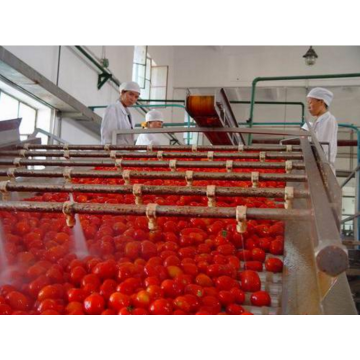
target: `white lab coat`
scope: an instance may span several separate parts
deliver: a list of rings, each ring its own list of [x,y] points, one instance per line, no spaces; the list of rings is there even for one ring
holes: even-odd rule
[[[136,145],[169,145],[170,139],[163,134],[140,134],[138,138],[137,137]]]
[[[112,104],[107,107],[101,126],[101,144],[112,144],[112,132],[115,130],[122,130],[133,129],[134,125],[128,109],[124,107],[122,103],[118,100],[115,104]],[[127,135],[117,135],[116,145],[134,145],[134,136],[131,134]]]
[[[329,159],[330,165],[334,173],[336,173],[335,167],[335,163],[337,152],[337,139],[338,125],[335,117],[334,117],[329,111],[319,117],[315,122],[311,124],[318,141],[321,142],[326,142],[330,144],[330,150],[328,145],[321,145],[324,151],[327,159]],[[309,130],[306,124],[302,128],[305,130]],[[330,151],[330,157],[329,154],[329,149]]]

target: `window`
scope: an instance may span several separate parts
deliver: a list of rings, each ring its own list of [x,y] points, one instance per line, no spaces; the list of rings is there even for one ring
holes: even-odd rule
[[[33,133],[36,125],[37,110],[22,102],[2,91],[0,91],[0,121],[18,118],[22,118],[19,130],[21,135],[19,139],[24,140],[28,137],[26,136]]]
[[[168,66],[157,66],[147,51],[147,46],[135,46],[134,50],[133,73],[132,80],[137,82],[141,88],[141,92],[140,97],[143,99],[156,99],[165,100],[167,96],[167,86],[168,70]]]

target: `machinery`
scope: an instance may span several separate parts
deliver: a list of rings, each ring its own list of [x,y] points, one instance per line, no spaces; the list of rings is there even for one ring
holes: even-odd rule
[[[271,306],[255,307],[250,301],[251,294],[247,293],[243,308],[255,314],[357,314],[345,275],[348,264],[347,250],[342,246],[339,234],[339,210],[340,199],[338,186],[318,143],[312,133],[291,131],[275,131],[269,135],[287,135],[300,137],[300,146],[284,145],[245,145],[242,134],[266,132],[261,129],[243,129],[224,123],[220,119],[232,119],[227,110],[219,114],[221,107],[216,100],[211,99],[214,105],[212,110],[194,118],[201,127],[191,130],[204,132],[212,142],[212,146],[136,146],[98,145],[49,145],[27,144],[0,153],[0,176],[10,179],[0,183],[3,199],[0,203],[0,211],[64,214],[69,226],[74,226],[77,214],[84,214],[120,216],[143,216],[147,218],[150,231],[156,231],[158,222],[162,217],[192,219],[213,219],[232,220],[238,234],[244,234],[253,221],[285,221],[285,244],[284,255],[272,255],[284,262],[283,271],[276,273],[260,270],[261,288],[271,294]],[[94,198],[102,194],[133,195],[134,204],[85,202],[68,201],[62,202],[26,201],[8,201],[11,192],[44,193],[89,194]],[[161,197],[168,195],[178,197],[195,197],[205,199],[205,206],[191,204],[171,205],[155,202],[145,202],[146,196]],[[258,204],[270,200],[274,207],[240,205],[244,199],[253,199]],[[97,183],[83,184],[80,179],[108,179],[111,184]],[[172,133],[189,131],[182,128],[171,128]],[[30,168],[39,165],[44,166],[44,170],[34,170]],[[241,268],[246,270],[246,259],[241,259]],[[62,183],[50,183],[48,179],[60,179]],[[147,132],[165,132],[167,129],[154,129]],[[190,98],[186,103],[192,108],[194,99]],[[145,130],[129,130],[122,133],[134,133]],[[237,206],[224,206],[225,200]],[[167,185],[166,180],[173,181],[175,185]],[[309,142],[308,137],[313,137],[313,143]],[[209,123],[206,118],[211,118],[213,122]]]

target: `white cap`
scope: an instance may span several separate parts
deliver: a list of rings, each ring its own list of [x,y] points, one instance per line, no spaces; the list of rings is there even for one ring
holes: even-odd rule
[[[307,98],[313,98],[321,100],[323,100],[327,106],[329,106],[333,99],[333,93],[328,90],[324,88],[323,88],[318,87],[313,89],[308,93]]]
[[[160,121],[163,122],[163,115],[160,111],[154,110],[150,110],[146,115],[146,122],[156,121]]]
[[[131,91],[136,92],[140,94],[141,92],[140,87],[136,82],[130,81],[132,82],[125,82],[120,85],[119,89],[120,93],[123,91]]]

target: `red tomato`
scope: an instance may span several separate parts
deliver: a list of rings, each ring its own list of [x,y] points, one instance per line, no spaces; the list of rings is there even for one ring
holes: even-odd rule
[[[86,274],[81,281],[81,287],[86,291],[91,292],[89,293],[97,292],[99,291],[101,283],[100,278],[95,274]]]
[[[162,298],[164,295],[164,293],[160,286],[156,285],[151,285],[147,287],[146,290],[150,296],[151,300],[156,300]]]
[[[276,258],[268,258],[265,262],[265,267],[267,271],[277,273],[282,272],[283,267],[283,263],[280,259]]]
[[[261,282],[259,276],[255,271],[250,270],[246,270],[242,272],[241,272],[239,277],[240,279],[240,285],[242,290],[250,292],[255,292],[260,290],[261,286]]]
[[[174,280],[164,280],[161,284],[161,289],[163,290],[166,297],[170,297],[173,298],[182,294],[182,289],[181,285]]]
[[[242,306],[235,304],[231,304],[226,307],[226,311],[228,314],[235,315],[240,315],[244,313],[244,308]]]
[[[97,293],[93,293],[93,294],[87,297],[84,301],[84,309],[87,314],[92,315],[100,315],[104,310],[105,305],[105,301],[103,297],[99,294]]]
[[[98,275],[100,279],[104,280],[107,279],[112,279],[116,278],[118,270],[118,269],[114,260],[106,260],[108,261],[101,262],[95,265],[96,266],[92,269],[92,273]]]
[[[135,307],[147,309],[151,301],[151,298],[149,292],[142,290],[136,294],[133,300],[133,304]]]
[[[220,291],[218,294],[218,299],[222,305],[226,307],[226,306],[231,304],[235,302],[235,296],[232,292],[228,291]]]
[[[174,308],[177,310],[181,310],[187,314],[190,312],[191,308],[191,304],[190,304],[185,296],[180,296],[176,298],[175,298],[173,302]]]
[[[89,292],[85,291],[84,289],[72,288],[67,291],[67,296],[68,302],[83,302],[88,295],[89,297]]]
[[[238,288],[233,288],[229,291],[235,296],[235,302],[238,304],[243,304],[245,301],[245,292]]]
[[[167,272],[170,278],[174,279],[175,278],[183,273],[183,271],[177,266],[168,266],[167,268]]]
[[[142,258],[144,258],[146,260],[150,259],[151,257],[155,257],[157,254],[157,249],[154,243],[146,240],[141,242],[141,252]]]
[[[4,304],[0,304],[0,315],[11,315],[13,311],[11,307],[8,305]]]
[[[53,284],[55,285],[48,285],[42,288],[39,292],[37,297],[38,301],[42,301],[46,299],[62,299],[64,296],[64,289],[62,285],[58,284]]]
[[[255,271],[260,272],[263,270],[263,266],[262,262],[258,261],[247,261],[243,263],[243,269],[247,270],[251,270]]]
[[[8,304],[12,309],[17,310],[26,311],[24,310],[29,310],[31,305],[29,299],[23,294],[17,291],[12,291],[6,295],[6,300]]]
[[[234,279],[228,276],[221,276],[217,278],[215,282],[216,286],[217,289],[221,291],[221,290],[230,291],[232,288],[237,287],[236,283],[237,283]]]
[[[169,315],[171,314],[173,309],[172,304],[169,300],[165,299],[158,299],[151,303],[150,307],[149,308],[150,313],[154,315]]]
[[[283,254],[284,246],[283,242],[279,240],[273,240],[270,245],[270,246],[269,250],[271,254],[276,255],[281,255]]]
[[[195,284],[190,284],[185,287],[185,294],[189,294],[197,296],[198,298],[202,298],[204,296],[204,292],[203,287],[200,286]]]
[[[195,279],[196,284],[201,286],[204,287],[211,287],[213,286],[213,282],[210,277],[204,274],[198,274]]]
[[[117,311],[119,311],[123,308],[125,307],[129,307],[131,304],[131,300],[129,296],[118,292],[115,292],[110,296],[109,301],[109,308],[111,308]]]
[[[117,284],[118,283],[114,280],[112,279],[108,279],[104,281],[100,287],[100,295],[104,297],[104,299],[108,300],[112,293],[116,292]]]
[[[270,306],[271,304],[271,299],[269,294],[265,291],[257,291],[252,294],[250,299],[253,306]]]
[[[70,281],[75,285],[80,285],[81,282],[84,276],[87,275],[87,271],[81,266],[77,266],[73,268],[72,267],[70,274]]]
[[[141,242],[139,241],[134,241],[127,243],[125,246],[125,256],[132,260],[134,260],[139,257],[139,256],[141,252]]]
[[[265,251],[259,248],[253,248],[251,252],[251,256],[252,260],[257,261],[264,262],[266,256]]]

